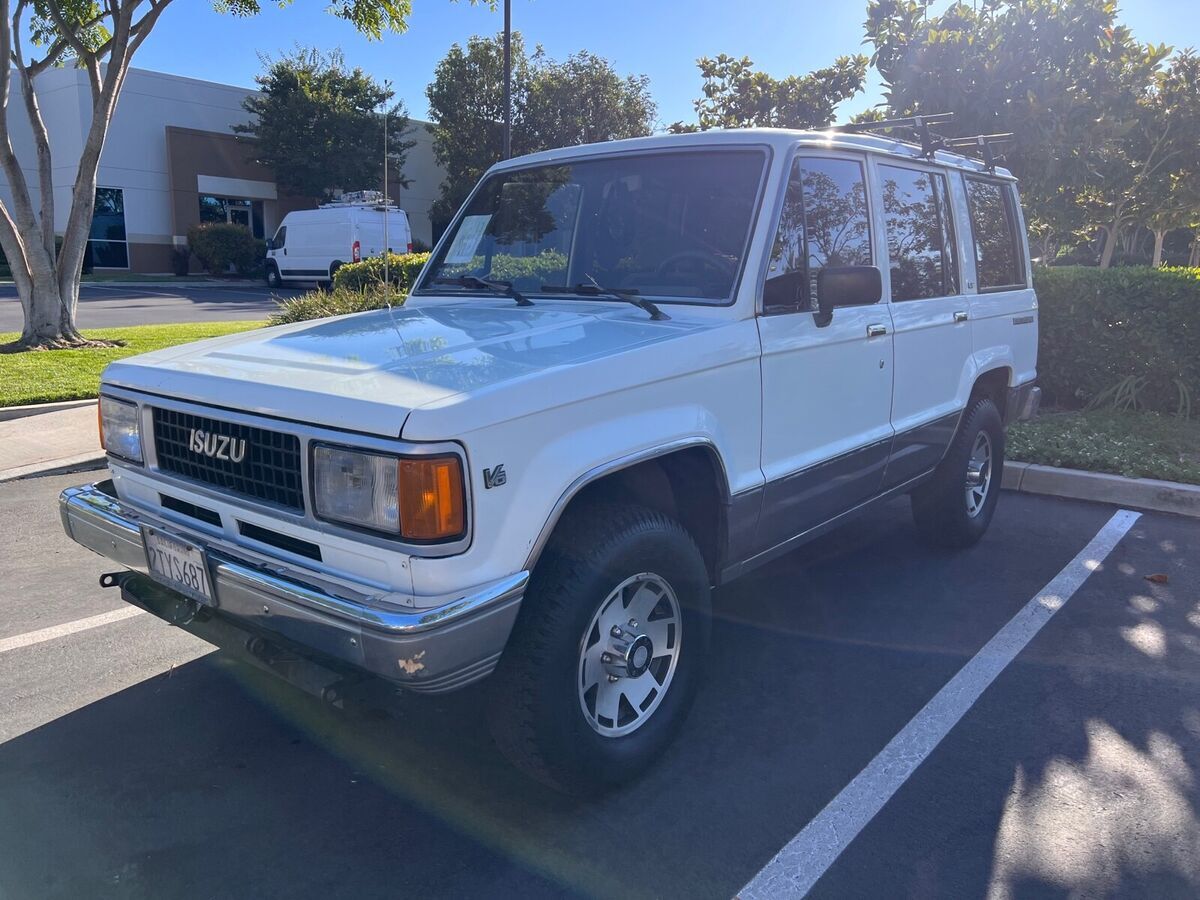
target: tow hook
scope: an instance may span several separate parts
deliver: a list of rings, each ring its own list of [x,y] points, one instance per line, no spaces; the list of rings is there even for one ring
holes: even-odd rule
[[[100,587],[105,588],[120,587],[125,578],[131,574],[126,570],[118,572],[111,572],[100,575],[99,580]]]

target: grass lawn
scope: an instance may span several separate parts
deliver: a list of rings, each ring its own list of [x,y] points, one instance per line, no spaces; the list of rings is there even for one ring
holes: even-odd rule
[[[188,342],[247,330],[261,326],[262,322],[217,322],[215,323],[151,325],[121,328],[83,330],[84,335],[93,338],[124,341],[125,345],[117,348],[43,351],[0,354],[0,407],[96,397],[101,372],[108,363],[117,359]],[[0,333],[0,344],[14,341],[19,335],[15,333]]]
[[[1007,457],[1012,460],[1131,476],[1200,484],[1200,420],[1186,420],[1151,412],[1121,412],[1113,410],[1046,413],[1030,422],[1013,425],[1008,432]]]

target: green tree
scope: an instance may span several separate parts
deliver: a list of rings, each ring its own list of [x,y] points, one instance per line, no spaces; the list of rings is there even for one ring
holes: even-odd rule
[[[620,76],[608,61],[583,50],[560,63],[553,60],[539,47],[528,58],[520,33],[512,34],[512,148],[515,155],[546,149],[650,134],[656,111],[645,76]],[[503,78],[502,35],[493,38],[474,36],[463,47],[455,43],[438,65],[427,91],[436,157],[447,173],[431,215],[436,229],[444,227],[486,169],[502,158]]]
[[[1167,232],[1179,228],[1191,228],[1200,215],[1200,57],[1188,49],[1176,55],[1167,69],[1157,76],[1153,90],[1143,98],[1136,127],[1126,137],[1123,146],[1133,158],[1123,171],[1121,182],[1105,191],[1098,187],[1095,195],[1107,197],[1111,209],[1126,201],[1120,210],[1150,229],[1154,236],[1153,266],[1161,265],[1163,245]]]
[[[87,345],[75,326],[80,278],[95,201],[98,163],[114,110],[131,61],[173,0],[0,0],[0,100],[0,168],[8,184],[8,196],[0,202],[0,242],[10,266],[25,318],[19,341],[5,349],[48,348]],[[50,68],[69,64],[85,71],[90,87],[90,109],[85,112],[83,148],[79,160],[54,160],[35,88],[38,77]],[[403,31],[411,8],[409,0],[338,0],[326,4],[330,14],[350,22],[367,37],[379,38],[384,31]],[[60,251],[56,247],[54,169],[70,165],[77,170]],[[35,149],[35,160],[19,160],[13,148],[9,122],[19,114],[10,105],[14,80]],[[261,0],[212,0],[217,11],[243,17],[258,14]],[[38,200],[36,205],[26,167],[34,169]]]
[[[426,89],[433,130],[435,156],[446,173],[439,197],[431,211],[435,233],[447,223],[485,170],[501,158],[503,143],[503,37],[499,35],[494,38],[473,36],[462,46],[455,43],[436,67],[433,80]],[[512,148],[517,155],[528,150],[522,130],[517,127],[528,90],[529,66],[521,33],[514,32],[511,43],[513,124]]]
[[[650,94],[648,77],[642,76],[620,77],[609,61],[586,51],[580,51],[561,63],[551,60],[539,46],[532,59],[528,90],[525,99],[521,124],[529,146],[538,149],[597,142],[650,134],[656,117],[657,108]]]
[[[1130,156],[1118,147],[1135,130],[1144,97],[1151,91],[1157,69],[1169,51],[1166,47],[1141,44],[1117,21],[1114,0],[980,0],[976,4],[957,3],[933,16],[927,0],[873,0],[868,7],[865,38],[875,48],[871,61],[882,76],[889,115],[953,112],[956,120],[944,129],[951,135],[1013,132],[1016,138],[1007,153],[1007,165],[1020,177],[1032,234],[1043,241],[1043,249],[1101,222],[1127,221],[1128,211],[1114,208],[1121,200],[1097,184],[1129,173]]]
[[[750,57],[735,58],[722,54],[715,58],[703,57],[697,61],[703,80],[702,97],[694,102],[698,120],[696,124],[677,122],[669,127],[675,133],[720,128],[767,127],[803,129],[821,129],[833,122],[838,105],[861,91],[866,78],[867,58],[861,55],[838,57],[832,66],[816,70],[808,74],[777,79],[755,69]]]
[[[261,91],[247,98],[242,105],[253,117],[248,125],[235,125],[233,129],[246,144],[255,161],[275,171],[277,184],[298,195],[327,199],[336,187],[344,190],[382,188],[381,154],[384,120],[379,109],[393,99],[395,93],[358,68],[350,69],[340,51],[324,54],[317,49],[297,48],[294,52],[276,59],[261,57],[266,70],[255,79]],[[408,186],[403,170],[406,153],[416,142],[403,138],[409,127],[404,103],[396,102],[387,109],[388,147],[388,185]]]

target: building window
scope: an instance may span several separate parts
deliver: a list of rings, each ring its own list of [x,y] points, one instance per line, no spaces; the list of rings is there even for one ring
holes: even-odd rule
[[[93,268],[129,268],[129,260],[122,189],[116,188],[101,188],[96,189],[96,199],[89,236],[88,246]]]
[[[264,238],[263,201],[245,199],[220,197],[203,194],[199,196],[199,213],[201,223],[215,222],[241,225],[251,231],[255,238]]]

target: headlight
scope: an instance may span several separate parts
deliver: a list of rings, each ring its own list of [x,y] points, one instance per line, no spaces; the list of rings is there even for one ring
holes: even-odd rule
[[[107,453],[132,462],[143,463],[143,455],[140,431],[140,419],[137,404],[101,395],[98,406],[98,420],[101,446]]]
[[[314,448],[312,477],[315,511],[320,518],[393,534],[410,541],[424,543],[451,540],[462,536],[466,529],[465,495],[462,467],[459,458],[453,455],[401,457],[355,450],[335,446],[319,445]]]

